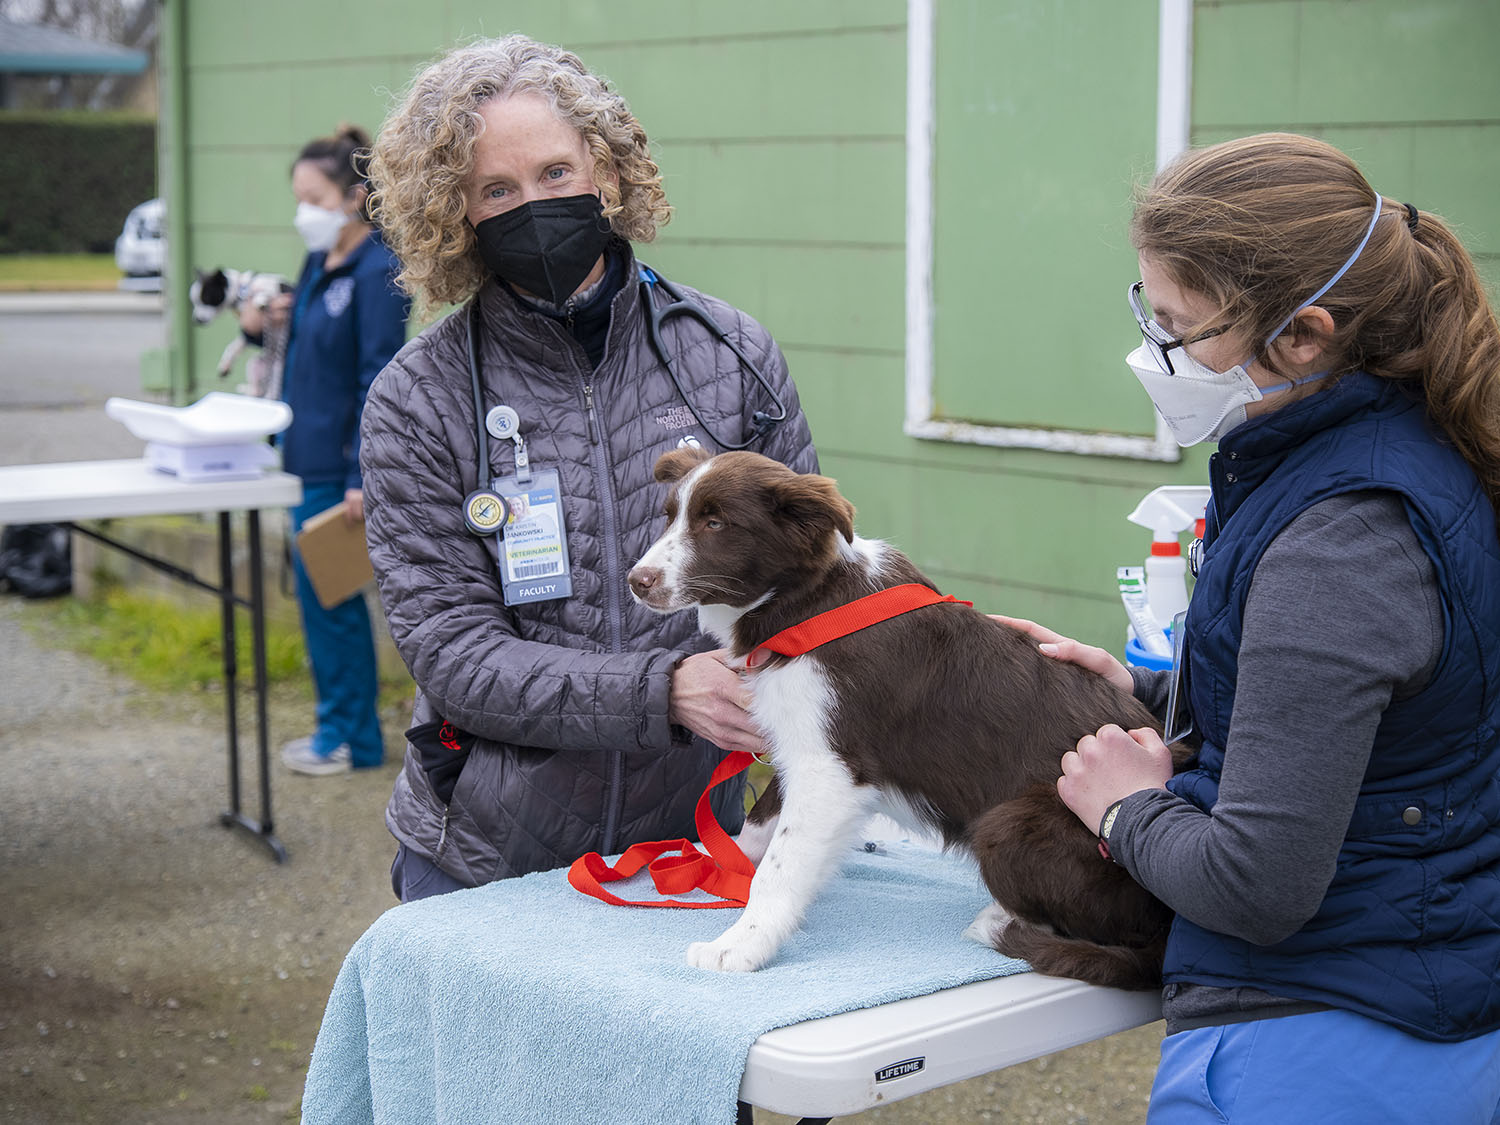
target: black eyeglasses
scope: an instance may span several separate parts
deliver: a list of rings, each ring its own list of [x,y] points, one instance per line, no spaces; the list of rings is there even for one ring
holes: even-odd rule
[[[1176,375],[1170,356],[1170,350],[1222,334],[1224,328],[1211,329],[1191,338],[1172,337],[1156,322],[1149,307],[1143,299],[1144,281],[1137,281],[1129,286],[1128,300],[1147,347],[1169,375]]]

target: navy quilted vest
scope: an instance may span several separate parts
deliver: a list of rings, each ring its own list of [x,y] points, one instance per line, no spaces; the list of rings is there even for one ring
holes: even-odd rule
[[[1268,947],[1211,932],[1180,918],[1173,923],[1165,979],[1226,987],[1251,984],[1281,995],[1357,1011],[1430,1039],[1455,1041],[1500,1026],[1500,778],[1500,552],[1493,509],[1466,463],[1430,426],[1422,405],[1388,382],[1355,373],[1326,390],[1247,424],[1227,436],[1210,462],[1212,492],[1204,554],[1187,617],[1189,699],[1203,745],[1196,769],[1172,780],[1170,789],[1208,811],[1214,805],[1234,698],[1244,603],[1257,562],[1273,538],[1299,513],[1330,495],[1375,488],[1401,493],[1417,536],[1435,565],[1445,611],[1445,644],[1431,683],[1415,697],[1391,704],[1380,721],[1370,763],[1327,896],[1316,915],[1298,934]]]

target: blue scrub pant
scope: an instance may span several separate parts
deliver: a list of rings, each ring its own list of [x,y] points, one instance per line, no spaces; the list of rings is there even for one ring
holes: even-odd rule
[[[383,763],[383,743],[377,711],[378,680],[373,635],[368,608],[360,593],[329,609],[321,607],[293,542],[293,554],[296,593],[308,656],[312,667],[317,699],[313,750],[323,756],[346,742],[350,748],[353,768],[377,767]],[[290,511],[294,536],[306,520],[344,500],[344,488],[339,484],[305,484],[303,503]]]
[[[1406,1125],[1500,1125],[1500,1030],[1456,1044],[1426,1041],[1373,1019],[1345,1011],[1327,1011],[1190,1030],[1164,1038],[1147,1118],[1148,1125],[1201,1125],[1221,1122],[1236,1125]]]

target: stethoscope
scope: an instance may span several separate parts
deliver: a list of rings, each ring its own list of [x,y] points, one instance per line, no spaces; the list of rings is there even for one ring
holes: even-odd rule
[[[685,295],[680,289],[648,267],[640,265],[640,294],[647,316],[648,339],[679,394],[697,422],[714,442],[726,450],[744,450],[788,418],[784,401],[759,366],[752,361],[700,304]],[[708,426],[683,388],[662,339],[661,326],[670,316],[689,316],[699,321],[715,339],[723,343],[772,399],[773,412],[757,410],[752,414],[752,433],[739,443],[725,441]],[[529,457],[515,409],[501,404],[485,412],[480,375],[480,312],[478,295],[470,301],[468,321],[468,356],[476,424],[476,489],[465,497],[463,514],[466,524],[475,535],[490,536],[504,528],[508,512],[504,499],[485,485],[489,468],[489,435],[513,442],[517,482],[523,484],[530,480]],[[659,286],[671,303],[658,308],[651,293]]]
[[[762,439],[774,427],[786,420],[787,412],[783,400],[758,365],[751,361],[707,311],[666,279],[645,265],[640,265],[640,296],[646,311],[649,342],[671,378],[676,389],[698,423],[715,443],[726,450],[742,450]],[[728,442],[713,432],[698,412],[681,384],[661,337],[661,326],[669,317],[689,316],[699,321],[715,339],[723,343],[735,356],[741,368],[749,372],[772,399],[773,413],[757,410],[752,415],[753,433],[738,443]],[[669,304],[658,308],[653,298],[652,289],[659,286],[670,300]]]

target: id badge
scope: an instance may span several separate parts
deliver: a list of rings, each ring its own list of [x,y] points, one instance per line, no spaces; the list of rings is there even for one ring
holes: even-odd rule
[[[523,485],[515,477],[494,479],[493,488],[506,502],[507,514],[500,543],[500,564],[505,606],[511,606],[570,597],[572,593],[566,532],[558,472],[554,470],[535,470]]]
[[[1186,682],[1187,672],[1185,654],[1185,618],[1187,610],[1182,610],[1174,616],[1172,624],[1172,667],[1168,693],[1163,739],[1166,745],[1170,745],[1192,733],[1194,728],[1191,711],[1188,705],[1188,694]]]

